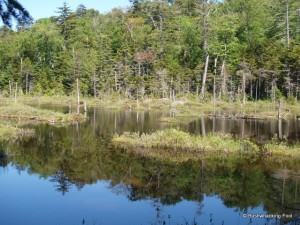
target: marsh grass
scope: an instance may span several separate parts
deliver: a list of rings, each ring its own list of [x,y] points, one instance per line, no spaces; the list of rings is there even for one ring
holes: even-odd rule
[[[114,145],[141,155],[157,158],[166,158],[182,161],[198,158],[213,153],[217,153],[225,156],[232,153],[242,153],[256,154],[259,150],[258,146],[247,139],[243,140],[235,140],[231,135],[219,133],[220,134],[211,134],[207,136],[199,136],[190,134],[177,129],[171,129],[161,130],[151,134],[143,134],[126,132],[121,135],[115,134],[113,141]]]
[[[232,135],[229,134],[219,133],[210,134],[206,136],[193,135],[177,129],[171,128],[172,129],[161,130],[151,134],[143,134],[126,132],[121,135],[115,134],[113,139],[113,143],[117,148],[121,148],[143,156],[169,160],[182,161],[193,159],[199,159],[208,156],[217,155],[221,157],[226,157],[230,155],[242,154],[247,157],[260,157],[264,158],[277,157],[300,157],[300,149],[299,145],[295,145],[291,146],[286,143],[272,141],[263,145],[259,145],[254,143],[248,139],[241,139],[243,140],[234,139]]]
[[[88,107],[104,107],[110,109],[128,109],[136,111],[143,111],[160,109],[165,110],[174,110],[178,111],[175,117],[198,118],[204,116],[210,116],[226,118],[256,119],[260,119],[264,120],[269,119],[277,119],[278,115],[278,102],[273,103],[267,100],[261,101],[247,101],[244,105],[238,101],[235,102],[218,100],[215,105],[215,108],[212,100],[200,102],[196,96],[182,96],[174,102],[167,98],[162,99],[152,98],[146,98],[137,100],[125,98],[120,95],[103,95],[96,98],[82,98],[82,105],[85,101]],[[41,104],[62,105],[72,107],[72,108],[77,107],[77,99],[73,96],[43,96],[39,97],[29,96],[23,96],[18,99],[18,101],[26,104],[31,103]],[[284,119],[293,118],[300,118],[300,103],[293,101],[284,100],[282,115]],[[2,97],[0,100],[1,103],[6,102],[11,102],[11,99]],[[180,101],[183,104],[173,104]]]
[[[79,115],[75,114],[64,114],[62,113],[44,109],[40,109],[23,104],[19,103],[4,103],[0,108],[0,117],[7,118],[15,118],[27,120],[43,121],[51,123],[59,123],[70,122],[83,119],[85,118],[80,114]]]
[[[80,114],[65,114],[58,112],[54,112],[54,111],[35,108],[24,104],[18,103],[13,103],[7,102],[1,104],[0,111],[0,118],[2,118],[0,124],[0,141],[8,142],[23,141],[36,135],[33,129],[23,128],[30,124],[32,124],[44,122],[57,125],[62,125],[67,124],[71,122],[81,120],[85,118]]]
[[[227,113],[237,118],[262,119],[277,118],[278,114],[278,102],[273,103],[269,101],[247,101],[244,105],[238,101],[234,102],[220,101],[222,100],[217,101],[214,108],[213,101],[199,102],[198,98],[183,96],[177,100],[183,104],[175,104],[170,99],[166,98],[163,99],[149,98],[140,99],[138,102],[134,99],[123,98],[122,96],[108,95],[104,95],[97,98],[82,98],[82,102],[86,102],[88,107],[104,107],[112,109],[130,109],[138,111],[140,110],[165,109],[175,109],[179,111],[176,115],[179,121],[183,117],[200,117],[204,115],[211,115],[212,112],[216,112],[215,116],[224,116],[217,113],[220,112]],[[18,99],[19,102],[26,103],[46,104],[70,106],[75,107],[77,104],[77,99],[73,96],[47,96],[35,97],[23,96]],[[300,104],[296,101],[291,102],[285,99],[283,106],[283,114],[284,118],[300,117]],[[10,98],[0,98],[0,102],[12,102]]]

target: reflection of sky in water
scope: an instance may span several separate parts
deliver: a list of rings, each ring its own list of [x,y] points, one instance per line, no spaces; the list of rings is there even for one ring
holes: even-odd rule
[[[163,219],[168,224],[191,224],[195,220],[199,224],[249,224],[250,220],[241,218],[243,213],[233,208],[227,208],[217,196],[205,196],[202,203],[187,201],[183,201],[175,205],[169,206],[164,206],[152,200],[146,200],[130,202],[125,195],[113,193],[116,192],[108,189],[109,183],[103,181],[93,185],[88,185],[79,191],[73,187],[63,196],[58,192],[55,191],[54,184],[36,175],[30,175],[26,172],[19,172],[11,166],[1,171],[0,188],[0,212],[1,210],[0,224],[7,225],[18,225],[22,224],[39,225],[71,225],[82,224],[83,217],[86,224],[97,224],[113,225],[126,224],[130,225],[151,224],[162,224]],[[248,213],[264,213],[261,207],[248,209]],[[264,224],[266,220],[258,219],[254,219],[252,224]]]

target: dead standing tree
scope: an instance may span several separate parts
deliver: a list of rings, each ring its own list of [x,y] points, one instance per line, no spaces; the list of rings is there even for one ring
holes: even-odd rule
[[[203,59],[205,62],[204,70],[202,79],[202,83],[201,92],[199,98],[201,100],[203,100],[205,96],[206,83],[208,66],[209,62],[209,56],[208,51],[209,45],[208,41],[209,37],[210,18],[214,11],[215,10],[214,5],[209,3],[210,2],[206,0],[202,0],[197,2],[197,8],[199,9],[199,13],[201,17],[201,21],[202,37],[203,41],[202,42],[203,55]]]
[[[249,64],[244,61],[244,62],[241,63],[240,66],[241,69],[238,72],[237,70],[237,75],[241,76],[242,78],[242,104],[244,105],[246,102],[246,88],[247,76],[248,78],[251,74],[251,71],[249,65]]]

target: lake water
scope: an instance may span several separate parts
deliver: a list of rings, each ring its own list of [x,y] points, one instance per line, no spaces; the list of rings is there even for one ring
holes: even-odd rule
[[[300,124],[297,120],[283,121],[279,124],[278,120],[255,121],[200,118],[181,124],[170,124],[158,122],[160,118],[171,115],[166,111],[154,111],[140,112],[99,109],[94,108],[88,111],[89,120],[83,123],[59,127],[44,124],[33,126],[37,136],[32,140],[25,140],[20,144],[0,146],[0,224],[7,225],[29,224],[34,225],[63,225],[126,224],[130,225],[151,224],[210,224],[300,224],[298,217],[300,213],[300,160],[296,159],[282,161],[278,159],[261,160],[257,158],[233,157],[204,159],[198,162],[188,162],[180,164],[164,163],[135,156],[113,148],[110,141],[114,133],[121,133],[125,131],[149,132],[170,127],[179,127],[184,130],[201,135],[206,135],[211,132],[231,132],[236,138],[247,137],[262,144],[276,136],[295,144],[300,134]],[[3,152],[10,152],[10,157],[6,156]],[[66,111],[64,107],[55,110]]]

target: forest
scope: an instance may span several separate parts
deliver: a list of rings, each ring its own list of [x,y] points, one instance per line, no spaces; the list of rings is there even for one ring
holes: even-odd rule
[[[19,24],[15,30],[3,25],[0,29],[0,92],[2,96],[9,96],[16,92],[25,96],[73,96],[79,89],[81,96],[99,98],[114,96],[131,99],[160,98],[168,98],[173,99],[185,96],[193,96],[200,101],[208,101],[213,99],[228,101],[267,100],[275,102],[282,97],[296,102],[300,96],[299,84],[300,80],[300,0],[227,0],[221,1],[209,0],[130,0],[131,6],[126,9],[114,9],[104,15],[93,9],[87,9],[84,5],[80,5],[73,11],[66,2],[58,8],[53,17],[40,19],[29,24]]]

